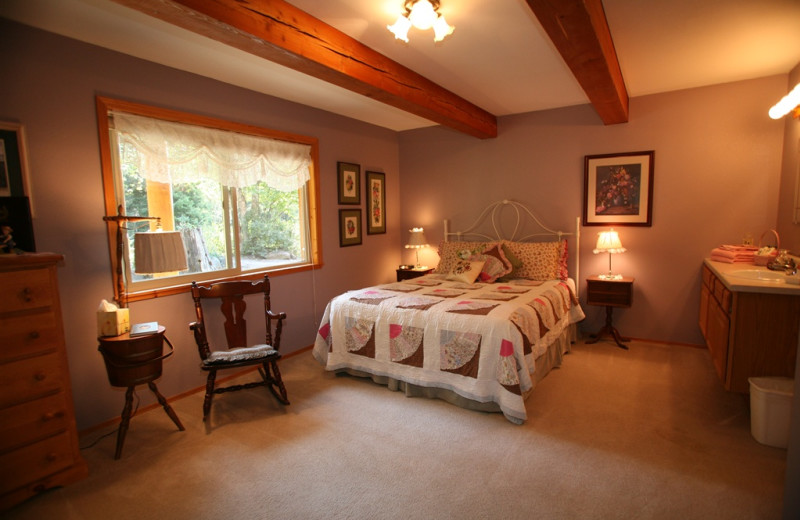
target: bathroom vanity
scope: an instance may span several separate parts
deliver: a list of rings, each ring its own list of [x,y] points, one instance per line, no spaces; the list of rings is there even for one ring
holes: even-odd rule
[[[712,358],[716,371],[727,390],[742,393],[749,393],[748,377],[761,376],[777,376],[794,377],[794,372],[800,326],[800,285],[786,283],[786,275],[750,264],[727,264],[706,259],[703,264],[699,324]]]

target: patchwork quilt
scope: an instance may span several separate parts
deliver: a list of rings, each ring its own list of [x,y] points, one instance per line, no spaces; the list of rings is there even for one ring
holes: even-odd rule
[[[531,374],[536,370],[536,360],[568,327],[585,317],[575,295],[573,281],[546,281],[516,280],[506,283],[465,283],[448,281],[444,275],[431,274],[423,277],[348,292],[331,300],[326,307],[316,338],[313,355],[329,371],[352,369],[400,380],[415,385],[448,389],[468,399],[480,402],[496,402],[509,420],[519,423],[527,419],[523,396],[533,385]]]

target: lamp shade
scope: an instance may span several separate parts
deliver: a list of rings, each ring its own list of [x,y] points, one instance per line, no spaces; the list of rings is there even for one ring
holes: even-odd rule
[[[410,234],[409,239],[405,247],[410,248],[417,249],[427,247],[428,245],[426,238],[424,234],[424,228],[415,228],[410,229]]]
[[[596,247],[592,252],[596,254],[606,252],[611,254],[622,253],[627,250],[622,245],[617,232],[612,229],[611,231],[599,232]]]
[[[135,274],[151,274],[186,270],[188,268],[185,250],[180,232],[174,231],[137,232],[134,236],[135,260]]]

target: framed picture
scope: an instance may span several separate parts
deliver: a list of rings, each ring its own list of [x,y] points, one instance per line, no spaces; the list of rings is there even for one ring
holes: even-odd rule
[[[361,203],[360,192],[360,166],[356,164],[342,162],[338,162],[338,203],[344,205],[357,205]]]
[[[652,210],[654,163],[654,151],[638,152],[585,156],[583,216],[583,225],[652,226]]]
[[[29,202],[28,197],[0,197],[0,254],[27,252],[36,252]]]
[[[21,124],[16,123],[0,122],[0,197],[30,197],[29,188],[25,144],[23,128]]]
[[[361,209],[339,209],[340,238],[340,247],[359,245],[362,243],[361,227]]]
[[[385,187],[385,173],[366,171],[366,186],[365,193],[367,209],[367,234],[379,234],[386,233],[386,221],[385,206],[386,202]]]

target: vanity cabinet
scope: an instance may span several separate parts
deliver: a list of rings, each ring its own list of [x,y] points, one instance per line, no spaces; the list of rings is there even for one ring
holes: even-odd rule
[[[738,287],[729,285],[705,263],[702,267],[702,283],[700,300],[699,324],[716,370],[726,390],[742,393],[749,393],[748,377],[777,376],[793,377],[800,326],[800,292],[775,292],[763,291],[756,287]]]
[[[4,289],[0,301],[0,466],[3,470],[3,477],[0,481],[0,512],[34,495],[51,488],[65,485],[88,475],[88,469],[79,451],[68,369],[56,273],[57,263],[63,258],[59,255],[46,253],[33,253],[21,255],[0,255],[0,286]]]

